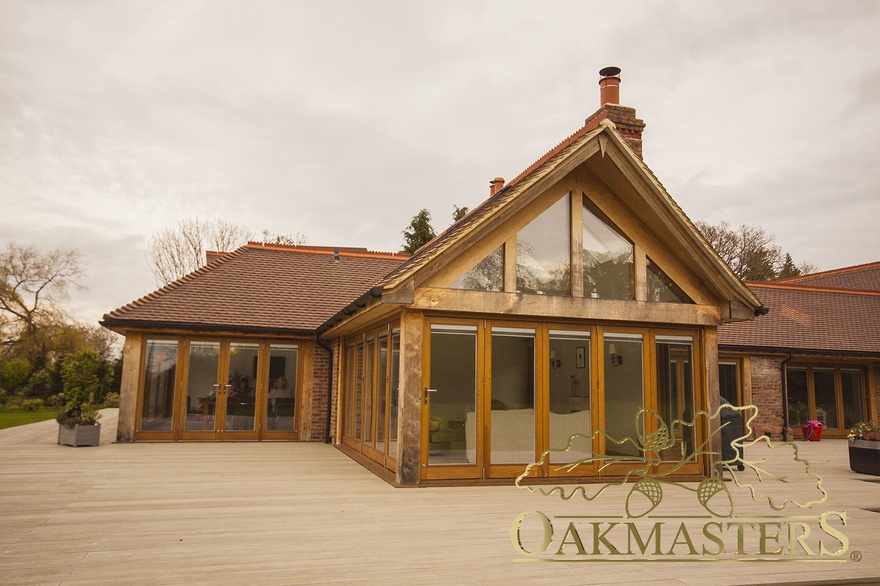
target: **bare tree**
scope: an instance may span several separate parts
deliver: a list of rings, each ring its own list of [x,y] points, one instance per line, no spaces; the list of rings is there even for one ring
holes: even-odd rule
[[[234,221],[218,218],[210,220],[195,219],[180,220],[175,228],[166,228],[153,235],[148,246],[147,259],[153,271],[157,284],[161,286],[183,277],[204,265],[206,258],[205,251],[229,252],[247,243],[252,237],[252,233],[244,227]]]
[[[79,251],[59,249],[43,252],[32,246],[23,246],[9,242],[0,256],[0,332],[5,355],[12,347],[23,347],[26,355],[45,355],[45,340],[41,341],[43,333],[64,322],[66,318],[57,303],[68,298],[70,288],[79,287],[76,281],[83,273]]]
[[[308,241],[308,235],[298,232],[283,234],[279,234],[271,233],[267,228],[262,231],[263,239],[263,243],[270,244],[300,246],[306,245]]]
[[[794,276],[798,274],[805,274],[814,270],[811,264],[805,262],[796,268],[790,255],[783,252],[782,248],[775,243],[775,237],[763,228],[744,225],[734,228],[725,222],[715,225],[700,221],[696,223],[697,228],[738,277],[745,280],[766,281],[785,276]]]

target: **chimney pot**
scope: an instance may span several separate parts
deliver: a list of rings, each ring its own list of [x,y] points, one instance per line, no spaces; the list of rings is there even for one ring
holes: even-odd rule
[[[499,191],[504,188],[505,179],[501,177],[496,177],[490,181],[490,196],[493,195]]]
[[[619,67],[610,66],[604,68],[599,71],[600,77],[599,83],[600,89],[600,106],[607,104],[620,104],[620,95],[619,88],[621,79],[619,75],[621,71]]]

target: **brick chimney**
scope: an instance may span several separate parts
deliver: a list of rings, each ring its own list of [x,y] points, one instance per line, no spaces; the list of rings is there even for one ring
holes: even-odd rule
[[[620,67],[606,67],[599,71],[600,77],[599,83],[600,89],[600,109],[586,119],[585,126],[596,128],[601,120],[608,119],[615,124],[617,131],[637,155],[642,159],[642,132],[646,124],[641,120],[636,118],[636,109],[620,105]]]
[[[503,189],[505,181],[504,178],[496,177],[490,181],[490,196],[494,195],[494,194]]]

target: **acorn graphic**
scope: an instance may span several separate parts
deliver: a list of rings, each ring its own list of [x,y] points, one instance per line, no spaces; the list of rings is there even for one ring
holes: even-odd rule
[[[637,426],[639,426],[638,419],[644,418],[644,423],[647,427],[649,417],[654,419],[656,427],[651,433],[644,435],[638,437],[642,450],[647,451],[658,452],[669,447],[669,440],[670,436],[668,427],[664,420],[654,412],[650,410],[645,409],[639,412],[637,419]]]
[[[643,478],[634,484],[626,500],[626,511],[628,516],[632,518],[637,518],[646,515],[656,508],[662,500],[663,489],[659,481],[653,479]]]
[[[700,504],[710,513],[719,517],[728,517],[732,515],[733,511],[733,504],[731,495],[728,489],[722,481],[716,478],[706,478],[701,481],[697,489],[697,497]]]

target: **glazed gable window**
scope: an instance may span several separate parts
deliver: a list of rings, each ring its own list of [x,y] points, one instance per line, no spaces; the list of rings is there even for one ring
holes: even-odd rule
[[[570,255],[570,211],[570,195],[567,194],[518,232],[516,239],[516,287],[518,292],[551,295],[571,295]]]
[[[584,196],[583,201],[582,229],[583,245],[582,258],[583,266],[584,296],[605,299],[629,300],[634,298],[634,259],[633,244],[625,237],[620,232],[602,212]]]
[[[660,265],[640,250],[638,260],[634,242],[584,194],[579,197],[567,192],[513,235],[501,234],[506,240],[447,285],[451,289],[474,291],[520,293],[534,295],[568,296],[608,300],[636,300],[636,264],[644,262],[644,301],[660,303],[693,304],[693,300]]]

